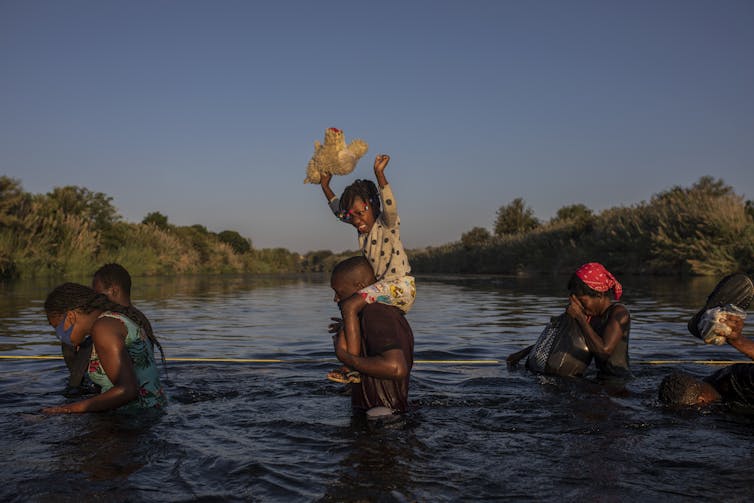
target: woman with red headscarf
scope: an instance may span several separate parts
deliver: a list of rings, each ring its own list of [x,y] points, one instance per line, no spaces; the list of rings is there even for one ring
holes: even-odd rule
[[[595,359],[599,372],[599,377],[617,377],[624,378],[631,377],[629,365],[628,345],[630,326],[630,313],[624,305],[618,302],[622,294],[622,287],[612,274],[601,264],[594,262],[582,265],[573,275],[567,285],[570,292],[567,314],[577,322]]]

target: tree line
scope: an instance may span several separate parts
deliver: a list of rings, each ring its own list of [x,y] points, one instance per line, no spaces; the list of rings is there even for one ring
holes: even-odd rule
[[[167,216],[157,211],[148,213],[140,223],[125,222],[112,204],[112,198],[102,193],[75,186],[58,187],[46,194],[32,194],[24,191],[20,181],[0,175],[0,279],[63,275],[76,277],[89,275],[103,263],[119,262],[134,275],[163,275],[209,273],[291,273],[329,270],[339,257],[355,253],[334,254],[328,251],[318,251],[300,255],[283,248],[255,249],[250,239],[231,229],[216,233],[201,225],[179,226],[170,223]]]
[[[635,205],[614,207],[595,213],[583,204],[564,205],[549,222],[540,221],[521,197],[498,209],[493,229],[477,226],[462,234],[459,241],[409,252],[414,273],[469,273],[490,274],[567,273],[586,261],[600,261],[617,274],[720,275],[734,271],[752,272],[754,268],[754,201],[746,201],[722,180],[704,176],[690,187],[675,186]],[[215,233],[201,225],[177,226],[158,210],[148,213],[140,223],[125,222],[105,194],[74,186],[59,187],[46,194],[25,193],[19,181],[0,175],[0,279],[54,275],[87,276],[103,263],[119,262],[135,275],[328,272],[340,260],[359,252],[319,250],[300,255],[283,248],[255,249],[252,240],[231,229]]]
[[[602,262],[613,272],[625,274],[683,275],[721,275],[734,271],[752,272],[754,268],[754,201],[746,201],[722,180],[706,176],[687,188],[676,186],[655,195],[648,201],[629,206],[612,207],[596,214],[583,204],[564,206],[547,223],[538,220],[522,198],[517,198],[497,211],[493,232],[483,227],[475,227],[463,234],[458,242],[413,251],[411,256],[414,272],[519,274],[526,273],[547,273],[560,274],[572,271],[582,263],[592,261]]]

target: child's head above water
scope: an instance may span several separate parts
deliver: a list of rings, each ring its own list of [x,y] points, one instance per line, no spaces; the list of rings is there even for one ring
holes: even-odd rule
[[[679,371],[675,371],[663,379],[659,388],[659,398],[662,403],[672,406],[687,406],[702,405],[719,400],[721,395],[709,384],[689,374]]]
[[[95,272],[93,276],[92,287],[97,293],[102,293],[108,296],[109,299],[123,305],[130,305],[131,284],[131,277],[127,270],[122,266],[116,263],[107,263]]]
[[[366,180],[357,180],[345,189],[340,199],[340,207],[339,218],[343,221],[349,223],[355,227],[359,233],[368,233],[372,228],[376,219],[379,217],[381,209],[378,189],[372,181]]]

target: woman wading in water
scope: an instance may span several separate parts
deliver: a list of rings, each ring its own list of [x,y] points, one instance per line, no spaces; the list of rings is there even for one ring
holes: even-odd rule
[[[624,379],[632,377],[629,364],[628,346],[630,327],[630,313],[624,305],[618,302],[622,294],[622,286],[606,268],[597,262],[583,264],[573,275],[567,284],[570,292],[567,314],[577,322],[582,332],[599,371],[598,378],[615,378]]]
[[[138,317],[132,308],[117,304],[86,286],[73,283],[66,283],[54,289],[48,296],[45,303],[45,309],[49,323],[55,330],[56,335],[63,343],[73,347],[80,345],[87,336],[91,336],[93,347],[89,362],[88,375],[92,382],[100,386],[101,393],[85,400],[43,409],[44,413],[75,413],[111,410],[135,411],[165,407],[166,403],[154,357],[153,348],[142,327],[137,323]]]

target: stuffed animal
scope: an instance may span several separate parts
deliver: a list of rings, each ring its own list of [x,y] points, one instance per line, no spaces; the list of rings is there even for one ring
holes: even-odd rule
[[[325,131],[324,145],[316,140],[314,153],[307,166],[307,175],[303,183],[319,184],[321,179],[321,174],[326,173],[340,175],[346,175],[353,171],[358,161],[368,151],[368,144],[361,139],[354,139],[350,144],[346,145],[343,132],[336,128],[330,128]]]

